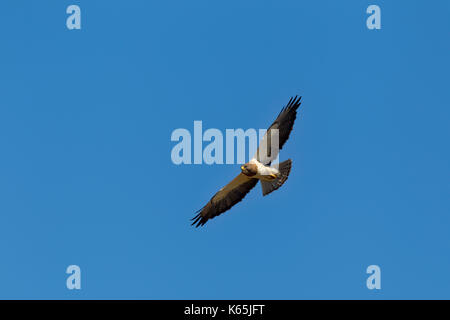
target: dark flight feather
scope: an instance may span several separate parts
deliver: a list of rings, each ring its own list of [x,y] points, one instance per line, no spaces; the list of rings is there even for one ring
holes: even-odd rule
[[[278,129],[278,136],[279,140],[278,149],[281,150],[285,143],[288,139],[291,131],[292,131],[294,122],[297,114],[297,110],[301,104],[301,97],[295,96],[296,97],[291,97],[288,103],[280,112],[276,119],[269,128],[264,136],[258,149],[255,158],[263,164],[268,165],[274,160],[275,160],[278,154],[276,152],[272,152],[271,147],[271,139],[272,135],[271,130],[274,129]],[[267,151],[264,155],[264,149],[259,149],[265,146]]]
[[[249,178],[241,173],[231,182],[214,195],[208,203],[203,208],[195,213],[199,213],[190,221],[193,221],[192,225],[196,225],[196,227],[202,226],[209,220],[223,213],[242,200],[251,189],[255,187],[259,180],[254,178]]]

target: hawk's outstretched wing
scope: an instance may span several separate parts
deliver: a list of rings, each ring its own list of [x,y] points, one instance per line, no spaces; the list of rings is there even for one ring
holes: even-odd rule
[[[285,143],[288,139],[293,127],[294,122],[296,118],[297,112],[296,112],[301,103],[301,97],[296,96],[296,97],[290,99],[288,103],[281,111],[276,119],[273,123],[269,128],[261,141],[256,154],[254,157],[256,159],[264,165],[268,165],[277,158],[279,152],[282,148]],[[271,150],[272,143],[271,142],[271,137],[275,138],[278,136],[279,141],[278,146],[278,150]],[[275,130],[274,129],[278,130],[278,134]]]
[[[251,178],[241,173],[224,187],[218,191],[204,207],[198,211],[198,214],[192,219],[193,221],[192,225],[196,224],[196,227],[204,225],[208,220],[213,218],[228,210],[237,203],[241,201],[252,188],[256,185],[259,180],[254,178]]]

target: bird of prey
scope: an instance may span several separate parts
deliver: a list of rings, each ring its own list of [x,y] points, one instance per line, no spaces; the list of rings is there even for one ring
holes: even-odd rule
[[[276,119],[269,128],[263,138],[254,157],[247,163],[241,166],[241,171],[238,176],[217,192],[203,208],[197,211],[197,215],[191,220],[196,227],[202,226],[209,220],[225,212],[244,198],[251,189],[255,187],[259,180],[261,181],[262,191],[264,196],[281,187],[287,179],[291,170],[292,160],[289,159],[278,164],[270,167],[271,162],[276,159],[280,150],[288,139],[297,115],[297,110],[301,103],[301,97],[291,97],[288,103],[281,111]],[[272,150],[271,137],[278,138],[278,150]],[[261,148],[267,149],[262,152]]]

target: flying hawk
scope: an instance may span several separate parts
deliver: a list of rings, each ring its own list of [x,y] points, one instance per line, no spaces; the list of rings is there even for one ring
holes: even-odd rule
[[[295,97],[290,99],[288,103],[281,111],[276,119],[266,132],[254,157],[247,163],[241,166],[241,173],[223,188],[218,191],[204,207],[195,213],[199,213],[191,220],[197,227],[202,226],[209,220],[225,212],[244,198],[251,189],[255,187],[259,180],[261,181],[262,191],[264,196],[281,187],[287,179],[291,169],[292,161],[293,160],[289,159],[271,167],[271,162],[277,158],[278,152],[283,146],[288,139],[297,115],[297,110],[301,103],[301,97]],[[272,150],[272,145],[271,140],[274,136],[279,138],[278,150]],[[260,148],[265,148],[268,150],[260,150]]]

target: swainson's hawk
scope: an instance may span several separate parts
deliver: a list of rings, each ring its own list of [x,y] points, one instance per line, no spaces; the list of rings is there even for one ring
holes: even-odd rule
[[[281,187],[287,179],[291,169],[292,161],[289,159],[271,167],[271,162],[277,158],[278,152],[283,146],[288,139],[297,115],[297,110],[301,103],[301,97],[296,97],[290,99],[288,103],[281,111],[276,119],[267,131],[262,140],[255,156],[247,163],[241,166],[241,173],[228,184],[217,192],[205,206],[196,213],[198,213],[193,219],[192,225],[202,226],[209,220],[223,213],[242,200],[251,189],[260,181],[264,196]],[[271,140],[274,136],[278,138],[278,150],[272,150],[272,145]],[[268,150],[259,150],[263,147]]]

